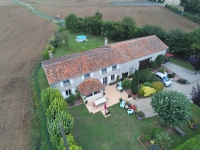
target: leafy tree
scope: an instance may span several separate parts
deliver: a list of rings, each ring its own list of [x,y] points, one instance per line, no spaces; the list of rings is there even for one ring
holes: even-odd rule
[[[165,40],[166,33],[163,29],[158,26],[149,25],[145,25],[142,29],[142,36],[146,36],[155,35],[163,41]]]
[[[192,89],[192,93],[190,95],[192,96],[192,100],[194,104],[198,105],[200,108],[200,87],[199,83],[197,83],[197,87],[194,87],[193,85]]]
[[[176,126],[182,122],[183,122],[187,121],[190,117],[191,113],[190,112],[191,108],[191,104],[190,101],[187,96],[182,93],[180,93],[176,91],[171,91],[167,90],[169,91],[163,91],[155,93],[152,97],[151,105],[154,111],[154,112],[158,113],[159,117],[161,118],[161,122],[164,124],[166,124],[168,123],[173,126]]]
[[[56,46],[64,45],[68,45],[68,37],[67,32],[63,31],[56,30],[54,33],[54,38]]]
[[[126,16],[122,19],[121,23],[127,25],[131,27],[134,27],[135,26],[135,22],[132,17]]]
[[[133,94],[137,94],[138,90],[139,82],[139,77],[138,79],[139,75],[138,72],[139,74],[138,70],[135,70],[134,75],[133,73],[132,81],[130,87]]]
[[[94,18],[97,20],[102,20],[103,14],[102,16],[102,12],[101,14],[98,10],[94,15]]]
[[[66,29],[70,31],[75,32],[79,31],[80,27],[80,22],[78,18],[75,14],[71,13],[73,14],[68,15],[65,19],[65,23]]]

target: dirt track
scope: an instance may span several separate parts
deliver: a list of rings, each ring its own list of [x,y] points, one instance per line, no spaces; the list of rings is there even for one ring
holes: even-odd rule
[[[56,27],[50,22],[33,15],[27,9],[12,2],[13,1],[0,0],[1,4],[6,4],[4,5],[0,5],[0,96],[1,94],[0,101],[0,150],[25,150],[29,148],[30,136],[29,128],[30,126],[30,104],[32,99],[30,78],[32,74],[38,59],[46,45],[48,40]]]

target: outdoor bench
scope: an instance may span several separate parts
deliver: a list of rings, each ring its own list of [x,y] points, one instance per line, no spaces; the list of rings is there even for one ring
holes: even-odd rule
[[[175,131],[176,131],[182,136],[186,135],[185,134],[185,132],[178,127],[176,126],[174,127]]]

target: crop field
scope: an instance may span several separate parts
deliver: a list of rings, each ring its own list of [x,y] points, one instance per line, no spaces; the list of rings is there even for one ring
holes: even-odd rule
[[[181,16],[176,14],[165,8],[161,6],[124,6],[102,5],[74,5],[70,4],[72,5],[57,6],[59,5],[51,6],[53,5],[34,5],[38,10],[43,12],[43,13],[51,15],[55,17],[58,13],[60,17],[64,19],[65,17],[71,13],[75,13],[78,17],[90,16],[93,15],[97,11],[101,12],[103,15],[103,19],[106,20],[115,21],[119,21],[123,19],[123,17],[128,16],[132,17],[135,21],[137,25],[141,27],[147,24],[157,25],[161,27],[166,30],[176,29],[177,28],[181,29],[185,31],[190,31],[194,29],[194,28],[198,26],[199,25]]]
[[[30,137],[30,106],[32,99],[30,78],[33,73],[35,67],[37,62],[51,35],[55,29],[55,27],[52,23],[48,21],[35,16],[31,13],[25,8],[21,6],[17,5],[11,1],[6,1],[0,0],[1,3],[0,8],[0,75],[0,141],[0,150],[25,150],[29,149]]]

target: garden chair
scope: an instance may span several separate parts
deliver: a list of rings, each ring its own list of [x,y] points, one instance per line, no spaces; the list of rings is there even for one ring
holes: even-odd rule
[[[125,105],[125,101],[124,100],[120,102],[120,108],[124,108]]]
[[[134,109],[128,109],[127,111],[128,115],[131,114],[135,113],[134,112]]]

